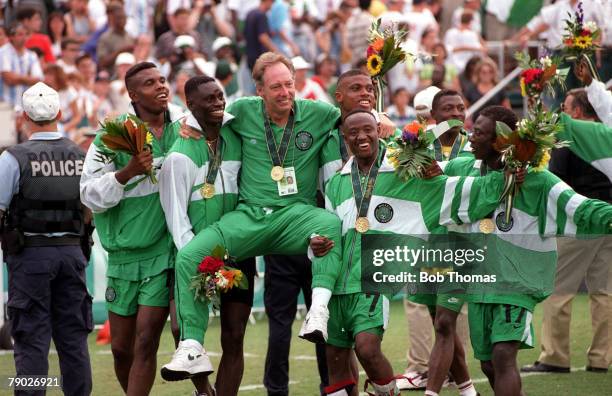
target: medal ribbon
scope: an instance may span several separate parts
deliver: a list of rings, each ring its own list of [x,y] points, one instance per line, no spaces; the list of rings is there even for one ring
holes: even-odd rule
[[[458,153],[461,148],[463,140],[463,130],[456,138],[453,144],[450,155],[449,155],[448,159],[445,159],[442,150],[442,146],[438,138],[433,142],[434,148],[434,152],[436,161],[443,161],[450,160],[456,158]]]
[[[484,160],[482,160],[480,167],[480,176],[486,176],[488,172],[488,166]],[[493,219],[494,215],[494,211],[493,211],[487,215],[486,218]]]
[[[340,151],[342,162],[345,163],[348,161],[349,157],[348,150],[346,146],[346,142],[345,142],[344,138],[340,132],[338,132],[339,136],[340,147]]]
[[[292,110],[291,112],[281,138],[280,148],[277,149],[277,147],[273,131],[270,123],[270,119],[264,107],[263,111],[264,113],[266,141],[273,166],[282,166],[287,153],[290,140],[293,133],[294,123],[294,113]]]
[[[219,134],[218,140],[219,139],[217,146],[216,152],[213,153],[211,147],[208,147],[209,157],[209,166],[208,171],[206,177],[206,183],[214,185],[221,163],[223,148],[224,150],[224,141]]]
[[[367,217],[368,210],[373,191],[378,173],[379,167],[377,164],[377,159],[372,165],[368,174],[365,192],[363,191],[360,179],[359,171],[356,159],[353,156],[353,161],[351,167],[351,173],[353,190],[356,206],[358,209],[358,213],[357,217]],[[383,150],[380,158],[384,158],[385,150]]]

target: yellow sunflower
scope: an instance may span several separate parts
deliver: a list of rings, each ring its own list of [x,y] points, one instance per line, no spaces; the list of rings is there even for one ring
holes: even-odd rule
[[[574,45],[579,48],[584,49],[588,48],[592,46],[592,38],[589,36],[578,36],[580,37],[576,37],[574,41]]]
[[[146,137],[146,144],[147,144],[151,145],[153,141],[153,134],[152,136],[151,132],[147,132]]]
[[[383,61],[381,57],[380,56],[376,54],[372,54],[367,60],[367,69],[371,76],[375,76],[379,74],[381,70],[383,65]]]

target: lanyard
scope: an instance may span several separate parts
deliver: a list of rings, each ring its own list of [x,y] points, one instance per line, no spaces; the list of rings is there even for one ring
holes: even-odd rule
[[[434,152],[436,161],[442,161],[454,159],[457,155],[462,146],[463,138],[462,133],[460,133],[455,140],[452,147],[451,152],[448,159],[444,158],[442,151],[442,147],[438,138],[433,142],[434,148]]]
[[[214,185],[220,166],[222,157],[222,153],[224,148],[224,142],[219,135],[218,139],[219,139],[217,146],[216,152],[212,153],[212,148],[207,145],[208,150],[209,154],[209,164],[208,171],[206,177],[206,183]]]
[[[264,108],[265,132],[268,149],[273,165],[274,166],[282,166],[286,156],[293,131],[294,125],[294,115],[293,111],[291,112],[281,138],[280,148],[277,147],[273,131],[270,124],[270,119]]]
[[[373,191],[378,173],[379,167],[376,159],[370,168],[367,179],[365,192],[363,191],[356,159],[354,156],[351,168],[351,173],[353,190],[356,206],[358,209],[358,217],[367,217],[368,210]],[[384,158],[385,150],[383,150],[381,158]]]

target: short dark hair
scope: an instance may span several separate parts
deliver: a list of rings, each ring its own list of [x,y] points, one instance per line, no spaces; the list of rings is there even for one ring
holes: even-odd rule
[[[566,96],[572,96],[573,98],[572,106],[580,108],[585,117],[592,118],[597,121],[601,121],[600,120],[596,112],[590,102],[589,102],[587,94],[584,88],[575,88],[577,89],[572,89],[567,92]]]
[[[432,113],[437,107],[441,99],[446,96],[457,96],[462,97],[462,95],[457,91],[449,89],[442,89],[433,97],[432,104]]]
[[[77,40],[73,38],[63,38],[61,42],[61,49],[62,51],[66,49],[69,45],[74,44],[79,45],[80,48],[80,42]]]
[[[22,28],[26,29],[25,28],[25,27],[22,23],[15,21],[9,27],[7,31],[7,34],[9,37],[14,36],[16,35],[17,29]]]
[[[92,56],[87,53],[85,53],[81,55],[75,60],[75,64],[78,66],[82,61],[89,59],[93,60]]]
[[[191,12],[186,8],[178,8],[174,11],[173,16],[175,17],[180,16],[178,15],[185,14],[190,15]]]
[[[370,77],[370,75],[360,69],[350,69],[340,75],[337,81],[336,90],[341,86],[341,84],[345,79],[356,76],[363,76]]]
[[[479,117],[481,116],[486,117],[496,122],[499,121],[504,123],[514,131],[517,127],[518,119],[515,113],[511,110],[507,108],[502,106],[495,105],[493,106],[489,106],[485,108],[480,112]]]
[[[185,83],[185,87],[184,89],[186,97],[188,98],[197,93],[197,91],[200,85],[217,81],[213,78],[208,76],[202,75],[198,75],[200,76],[195,76],[191,78]]]
[[[373,117],[373,118],[378,124],[378,120],[377,120],[375,115],[370,111],[364,109],[358,108],[351,111],[343,117],[343,121],[347,119],[349,117],[356,114],[360,113],[364,113],[368,114]]]
[[[130,88],[130,81],[135,75],[144,70],[153,68],[157,68],[157,67],[154,63],[150,62],[139,62],[141,63],[137,63],[128,69],[125,76],[124,80],[126,88],[129,90]]]
[[[37,14],[42,15],[40,11],[38,9],[30,7],[26,7],[18,10],[16,14],[16,20],[20,22],[21,22],[27,19],[31,19],[33,17]]]

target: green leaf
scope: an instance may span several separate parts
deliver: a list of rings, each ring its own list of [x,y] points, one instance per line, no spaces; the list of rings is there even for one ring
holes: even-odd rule
[[[212,251],[210,255],[212,257],[223,260],[225,256],[225,250],[222,246],[218,245],[212,250]]]
[[[507,137],[513,132],[511,128],[506,124],[505,123],[500,121],[496,121],[496,134],[500,136]]]

